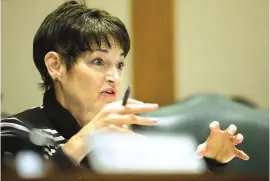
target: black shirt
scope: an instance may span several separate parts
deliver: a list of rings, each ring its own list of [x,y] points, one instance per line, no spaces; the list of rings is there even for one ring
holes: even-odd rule
[[[64,169],[67,168],[76,168],[80,167],[77,165],[70,159],[65,155],[61,148],[62,145],[80,130],[80,126],[79,125],[69,111],[64,108],[57,102],[54,91],[50,90],[45,93],[43,100],[43,106],[30,109],[4,119],[1,122],[1,154],[3,158],[7,155],[11,154],[15,156],[19,151],[26,150],[31,150],[35,151],[41,155],[44,159],[52,161],[59,167]],[[3,159],[2,160],[2,166],[6,166]]]
[[[72,168],[76,169],[85,168],[91,169],[86,158],[82,161],[80,165],[76,165],[68,156],[66,156],[61,147],[64,144],[74,135],[78,132],[81,128],[71,113],[58,102],[55,95],[54,90],[50,90],[45,93],[43,100],[43,106],[29,109],[13,116],[6,118],[1,121],[1,152],[2,158],[1,160],[2,168],[6,168],[5,159],[5,155],[14,155],[23,150],[32,150],[40,154],[44,160],[49,160],[62,169],[68,169]],[[218,170],[222,170],[224,164],[220,164],[213,160],[206,159],[206,163],[211,171]]]

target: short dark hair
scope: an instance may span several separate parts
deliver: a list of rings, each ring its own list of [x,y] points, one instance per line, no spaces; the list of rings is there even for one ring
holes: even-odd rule
[[[94,43],[100,47],[102,42],[111,49],[110,37],[117,43],[118,46],[122,48],[125,56],[127,55],[130,49],[130,39],[126,28],[123,22],[118,18],[111,15],[106,11],[87,7],[87,6],[76,1],[67,1],[61,5],[46,17],[39,28],[34,38],[33,47],[33,56],[34,62],[41,75],[43,82],[40,86],[46,91],[53,88],[53,81],[48,72],[44,60],[45,55],[50,51],[55,51],[62,57],[67,68],[68,71],[76,61],[77,58],[83,53],[92,49],[93,43]]]

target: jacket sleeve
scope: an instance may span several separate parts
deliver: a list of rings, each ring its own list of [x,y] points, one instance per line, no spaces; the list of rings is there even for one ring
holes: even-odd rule
[[[2,169],[5,169],[9,167],[14,167],[15,162],[15,157],[19,152],[24,151],[33,151],[37,153],[41,156],[44,161],[45,161],[44,154],[44,150],[43,146],[40,146],[33,144],[29,138],[30,131],[29,127],[26,127],[25,124],[18,119],[16,118],[11,119],[7,118],[8,119],[1,120],[1,157],[2,155],[1,163]],[[55,153],[51,155],[46,159],[50,161],[59,169],[80,169],[80,166],[76,164],[64,153],[61,147],[57,148],[59,149],[56,149]]]
[[[224,171],[226,167],[226,165],[229,163],[221,163],[217,161],[214,159],[212,159],[204,157],[205,163],[206,161],[207,168],[208,170],[206,171],[211,172],[215,174],[220,174],[224,173]]]

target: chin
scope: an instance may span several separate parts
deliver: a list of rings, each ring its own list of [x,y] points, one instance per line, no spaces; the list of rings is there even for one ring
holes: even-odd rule
[[[103,107],[107,105],[108,104],[115,102],[117,100],[111,101],[106,100],[108,101],[103,101]]]
[[[108,100],[102,100],[98,107],[100,110],[102,109],[108,104],[115,102],[116,101]]]
[[[103,99],[102,100],[103,104],[107,104],[112,103],[116,101],[116,98],[114,97],[109,97],[111,98]]]
[[[87,106],[89,107],[87,108],[92,109],[93,112],[97,113],[101,111],[106,105],[112,103],[116,101],[116,99],[111,100],[113,99],[108,100],[110,99],[100,99],[93,104],[95,105],[91,104]]]

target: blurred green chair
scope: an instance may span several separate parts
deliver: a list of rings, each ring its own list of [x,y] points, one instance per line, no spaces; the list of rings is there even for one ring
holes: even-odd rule
[[[239,132],[244,135],[244,142],[236,147],[246,152],[250,157],[249,161],[243,161],[237,158],[234,159],[226,166],[225,173],[240,173],[269,174],[269,119],[268,114],[266,111],[249,107],[239,103],[235,102],[224,96],[213,94],[204,94],[193,96],[185,100],[169,106],[165,106],[152,113],[143,114],[142,116],[156,117],[160,120],[156,126],[152,127],[134,125],[132,129],[136,132],[149,133],[184,133],[192,135],[197,139],[198,143],[202,143],[209,135],[209,124],[215,120],[219,121],[222,129],[226,129],[231,124],[235,124],[237,127]]]

